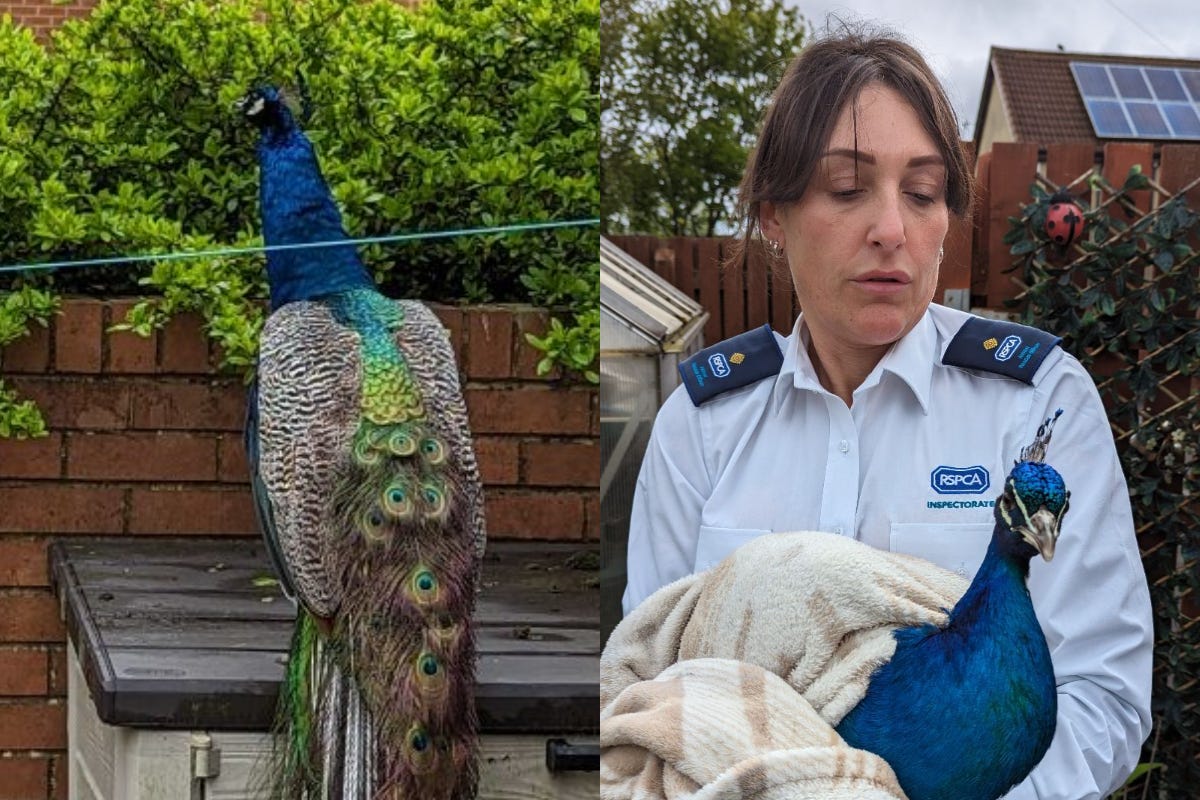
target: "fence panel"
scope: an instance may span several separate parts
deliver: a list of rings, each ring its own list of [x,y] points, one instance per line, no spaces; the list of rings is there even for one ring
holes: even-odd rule
[[[771,268],[769,261],[761,249],[755,247],[745,259],[745,284],[746,314],[745,325],[747,329],[757,328],[770,323],[768,272]]]

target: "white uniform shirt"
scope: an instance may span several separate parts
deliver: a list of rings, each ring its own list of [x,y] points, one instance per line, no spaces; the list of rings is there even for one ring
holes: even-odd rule
[[[915,328],[891,349],[854,393],[852,408],[821,386],[801,339],[808,337],[800,319],[789,338],[777,336],[784,356],[779,374],[719,395],[696,408],[682,386],[668,398],[657,417],[638,480],[629,532],[626,613],[663,585],[713,565],[742,543],[773,531],[820,530],[851,536],[874,547],[921,556],[971,578],[983,559],[994,526],[993,505],[1020,450],[1031,442],[1040,423],[1063,408],[1045,458],[1063,477],[1072,497],[1053,561],[1032,560],[1028,587],[1052,656],[1058,688],[1058,726],[1049,752],[1030,777],[1006,796],[1015,800],[1089,800],[1108,796],[1133,769],[1150,728],[1152,617],[1147,586],[1134,534],[1128,492],[1101,400],[1089,375],[1075,358],[1055,347],[1038,368],[1031,385],[997,374],[943,365],[941,356],[969,314],[933,304]]]

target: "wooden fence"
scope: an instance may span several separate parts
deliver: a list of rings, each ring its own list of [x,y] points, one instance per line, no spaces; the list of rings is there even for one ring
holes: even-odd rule
[[[951,221],[934,300],[955,304],[951,291],[968,296],[970,307],[1001,310],[1024,289],[1003,237],[1009,228],[1008,217],[1020,215],[1022,205],[1031,201],[1030,188],[1038,174],[1061,187],[1093,168],[1110,183],[1120,185],[1134,163],[1168,192],[1176,191],[1200,175],[1200,144],[1107,143],[1101,149],[1090,143],[1048,145],[999,143],[979,158],[976,168],[978,195],[972,219]],[[711,314],[705,329],[705,342],[712,343],[765,323],[784,333],[789,331],[798,312],[786,267],[773,267],[757,252],[734,263],[726,263],[730,240],[718,238],[631,236],[610,236],[615,243],[696,300]],[[1155,201],[1147,190],[1134,199],[1145,212]],[[1091,202],[1085,187],[1082,201]]]

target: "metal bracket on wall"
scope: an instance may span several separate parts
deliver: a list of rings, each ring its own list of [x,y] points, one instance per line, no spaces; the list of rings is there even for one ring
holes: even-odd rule
[[[963,288],[961,289],[946,289],[944,293],[943,304],[948,307],[964,311],[970,311],[970,288]]]
[[[220,750],[212,746],[212,737],[206,733],[193,733],[191,739],[191,763],[193,780],[206,780],[218,777],[220,773]]]

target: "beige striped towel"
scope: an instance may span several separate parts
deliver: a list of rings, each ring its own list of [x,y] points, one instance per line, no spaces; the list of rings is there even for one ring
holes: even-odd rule
[[[945,612],[966,589],[966,580],[921,559],[877,550],[832,533],[801,532],[761,536],[740,548],[710,571],[684,578],[656,592],[619,624],[610,638],[601,660],[601,797],[605,800],[735,800],[902,800],[904,796],[890,767],[878,756],[846,746],[833,728],[865,693],[870,674],[894,653],[891,631],[900,626],[945,622]]]

